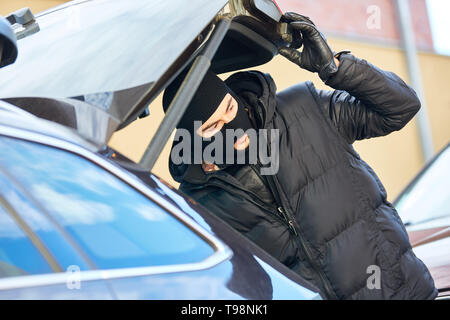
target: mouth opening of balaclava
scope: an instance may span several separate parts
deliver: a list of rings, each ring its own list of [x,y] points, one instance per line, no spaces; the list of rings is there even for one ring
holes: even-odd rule
[[[213,71],[208,71],[205,76],[181,120],[177,126],[178,129],[186,129],[191,135],[191,159],[193,164],[196,149],[194,149],[194,136],[197,135],[196,139],[201,142],[202,160],[204,153],[208,154],[210,150],[215,161],[207,161],[213,163],[222,169],[232,164],[236,164],[238,159],[243,163],[249,163],[249,146],[244,150],[238,151],[234,149],[234,143],[244,134],[234,135],[234,139],[227,139],[226,129],[236,130],[240,129],[244,132],[253,128],[242,101]],[[238,103],[238,108],[236,116],[233,120],[223,126],[222,129],[210,138],[202,138],[196,132],[197,127],[194,126],[194,122],[199,121],[203,124],[212,116],[217,109],[224,98],[229,93]],[[176,78],[165,91],[163,98],[163,103],[164,111],[166,112],[185,76],[185,72]],[[222,145],[216,140],[220,134],[222,138]],[[257,141],[250,141],[251,144]],[[229,154],[232,149],[233,154]],[[206,153],[204,151],[209,147]]]

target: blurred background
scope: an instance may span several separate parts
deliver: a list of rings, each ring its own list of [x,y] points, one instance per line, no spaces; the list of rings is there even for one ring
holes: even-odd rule
[[[365,161],[371,165],[380,177],[388,192],[389,199],[393,200],[399,193],[420,170],[431,156],[447,145],[450,139],[450,89],[448,77],[450,73],[450,19],[446,16],[450,9],[450,0],[406,0],[409,4],[410,26],[402,25],[401,15],[406,12],[398,10],[395,0],[277,0],[278,4],[284,12],[293,11],[310,17],[327,37],[334,51],[351,50],[353,54],[370,62],[383,69],[395,72],[408,83],[420,87],[419,94],[423,93],[424,107],[420,122],[417,117],[401,131],[385,137],[358,142],[354,146]],[[114,134],[109,145],[134,161],[139,161],[158,126],[163,116],[160,96],[150,107],[151,116],[136,121],[124,129]],[[299,82],[310,80],[319,88],[327,88],[316,75],[306,72],[279,56],[267,64],[254,69],[272,74],[279,91]],[[68,1],[54,0],[0,0],[0,14],[4,16],[11,12],[23,7],[29,7],[36,13]],[[154,173],[173,185],[177,186],[170,176],[167,166],[171,142],[165,148],[153,170]],[[413,51],[406,51],[405,41],[410,36],[414,46]],[[412,52],[417,61],[408,57],[407,52]]]

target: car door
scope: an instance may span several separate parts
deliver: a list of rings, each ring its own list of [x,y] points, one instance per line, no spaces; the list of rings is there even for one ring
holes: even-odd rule
[[[0,137],[0,193],[15,217],[33,236],[48,264],[47,272],[38,272],[27,282],[25,277],[0,280],[0,297],[11,298],[100,298],[111,298],[111,279],[132,278],[132,292],[140,292],[141,286],[136,277],[158,274],[162,275],[208,269],[228,259],[231,254],[219,241],[172,215],[159,205],[118,178],[92,162],[76,154],[50,146],[8,137]],[[196,281],[194,276],[191,283],[186,283],[169,293],[170,298],[185,296]],[[215,277],[221,280],[216,283],[227,290],[224,284],[227,274],[216,270]],[[56,284],[58,293],[47,291],[47,282]],[[162,287],[155,299],[168,297]],[[14,255],[23,256],[23,251],[17,250]],[[113,296],[126,297],[118,291]],[[72,284],[78,278],[79,286]],[[134,298],[144,297],[134,294]],[[126,291],[130,293],[130,285]]]
[[[433,277],[436,286],[440,292],[439,296],[449,298],[450,294],[450,253],[448,249],[450,244],[450,169],[449,165],[450,159],[450,147],[448,144],[421,172],[400,195],[394,204],[406,226],[414,252],[428,267]]]
[[[280,265],[259,250],[253,249],[248,241],[224,229],[223,223],[214,222],[221,236],[220,240],[185,213],[165,199],[158,191],[153,190],[126,171],[102,157],[74,144],[55,138],[26,131],[16,131],[14,136],[1,136],[3,129],[0,125],[0,196],[17,222],[34,240],[35,245],[50,267],[51,271],[0,279],[0,298],[101,299],[117,298],[122,299],[315,299],[320,298],[317,293],[300,284],[300,279],[280,273]],[[233,251],[222,242],[227,241],[233,247]],[[20,249],[14,252],[20,256],[24,254]]]

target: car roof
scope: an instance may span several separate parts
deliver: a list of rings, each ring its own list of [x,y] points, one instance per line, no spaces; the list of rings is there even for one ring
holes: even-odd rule
[[[98,151],[103,145],[92,142],[83,137],[75,130],[51,121],[46,120],[35,116],[15,106],[0,100],[0,127],[2,127],[2,131],[11,132],[18,132],[20,131],[26,134],[31,134],[36,133],[53,138],[56,138],[82,147],[92,152]]]

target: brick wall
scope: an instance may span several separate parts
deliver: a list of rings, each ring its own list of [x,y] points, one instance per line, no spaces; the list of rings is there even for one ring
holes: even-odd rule
[[[332,35],[366,39],[367,40],[380,42],[392,45],[400,45],[401,34],[396,13],[396,0],[325,0],[276,0],[283,12],[292,11],[300,13],[310,17],[321,29],[325,33]],[[411,12],[417,45],[420,50],[433,51],[433,42],[426,4],[426,0],[410,0]],[[378,6],[380,15],[380,28],[368,28],[367,23],[373,11],[368,12],[369,6]]]

